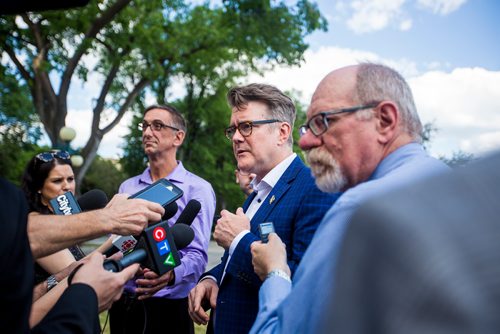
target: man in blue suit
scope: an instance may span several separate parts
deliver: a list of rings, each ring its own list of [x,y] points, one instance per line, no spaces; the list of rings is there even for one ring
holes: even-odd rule
[[[218,244],[226,250],[220,264],[204,274],[195,288],[190,292],[189,301],[190,315],[197,324],[208,324],[208,332],[223,333],[245,333],[249,331],[256,317],[258,309],[258,292],[262,282],[254,272],[250,250],[250,244],[259,239],[258,225],[264,222],[273,222],[276,232],[281,238],[286,246],[288,264],[292,273],[298,265],[315,232],[318,225],[326,211],[331,207],[338,196],[321,192],[315,184],[310,171],[292,150],[292,133],[295,116],[295,108],[292,100],[272,85],[252,84],[247,86],[232,88],[228,94],[228,101],[232,109],[230,125],[224,133],[232,141],[234,154],[240,170],[246,173],[255,173],[256,177],[252,183],[254,191],[235,213],[223,210],[215,228],[214,237]],[[212,309],[210,320],[203,307],[209,305]],[[277,270],[273,275],[285,275]]]

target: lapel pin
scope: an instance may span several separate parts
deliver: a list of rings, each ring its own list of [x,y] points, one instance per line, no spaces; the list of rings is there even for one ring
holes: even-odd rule
[[[273,195],[270,200],[269,203],[270,204],[272,204],[274,202],[275,198],[275,196]]]

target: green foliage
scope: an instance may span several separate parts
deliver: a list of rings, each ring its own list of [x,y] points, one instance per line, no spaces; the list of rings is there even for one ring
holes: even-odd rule
[[[81,185],[81,192],[84,193],[93,189],[101,189],[106,193],[109,199],[117,193],[119,185],[122,183],[125,178],[125,174],[121,171],[117,162],[109,159],[104,159],[98,156],[93,162],[88,171]]]
[[[446,163],[449,166],[453,168],[461,167],[471,162],[475,159],[473,154],[465,152],[464,152],[460,150],[458,151],[453,152],[451,158],[450,158],[444,156],[440,156],[439,159]]]
[[[147,162],[147,158],[144,153],[142,146],[142,136],[141,131],[137,128],[137,124],[142,121],[142,113],[136,113],[133,118],[131,126],[129,127],[130,133],[124,137],[125,141],[125,145],[123,147],[123,154],[119,161],[119,162],[122,167],[124,175],[128,178],[140,174],[145,169]]]
[[[71,80],[76,77],[85,80],[91,76],[98,75],[100,87],[96,96],[89,96],[93,101],[93,117],[89,139],[81,152],[85,160],[77,175],[78,184],[89,169],[102,137],[114,127],[137,100],[144,101],[144,90],[150,88],[161,103],[171,99],[167,94],[174,81],[182,81],[187,91],[185,98],[175,101],[184,112],[189,125],[189,136],[179,155],[187,166],[214,183],[218,196],[225,192],[224,198],[238,198],[236,186],[225,189],[222,180],[231,180],[234,162],[223,143],[223,136],[214,136],[213,132],[222,131],[227,121],[227,107],[222,107],[223,96],[232,82],[252,71],[264,71],[278,64],[299,64],[308,45],[304,41],[305,36],[319,29],[326,30],[326,21],[321,15],[316,5],[306,0],[299,0],[295,3],[255,0],[224,0],[218,3],[208,2],[196,5],[182,0],[93,0],[86,6],[73,10],[30,13],[20,16],[0,16],[0,44],[10,60],[0,64],[4,73],[25,83],[25,90],[14,93],[31,101],[53,145],[59,144],[58,134],[65,121]],[[126,173],[136,173],[144,159],[137,149],[130,149],[122,160]],[[132,147],[138,147],[138,134],[133,132],[127,138]],[[221,208],[227,204],[221,200]]]

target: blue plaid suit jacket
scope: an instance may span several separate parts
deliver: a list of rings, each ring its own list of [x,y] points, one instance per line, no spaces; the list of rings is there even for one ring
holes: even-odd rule
[[[246,234],[238,244],[227,267],[224,279],[220,285],[222,275],[228,256],[228,251],[224,253],[220,263],[202,276],[210,275],[215,277],[219,283],[219,290],[216,309],[215,333],[248,333],[258,313],[258,292],[262,282],[254,272],[250,247],[251,243],[259,239],[258,225],[263,222],[273,222],[276,232],[287,246],[288,264],[293,274],[312,238],[323,216],[340,194],[329,194],[321,192],[315,185],[310,169],[297,157],[287,169],[254,216],[251,221],[251,233]],[[256,194],[251,194],[244,203],[243,208],[245,212]],[[212,319],[208,328],[214,325]],[[269,200],[274,197],[273,201]]]

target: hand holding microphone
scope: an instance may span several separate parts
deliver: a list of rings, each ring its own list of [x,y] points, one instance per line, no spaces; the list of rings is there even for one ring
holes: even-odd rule
[[[161,276],[177,266],[181,263],[178,250],[186,247],[194,238],[194,232],[189,225],[192,223],[201,208],[200,202],[194,200],[190,200],[174,225],[171,228],[166,221],[150,226],[143,231],[140,236],[134,250],[126,255],[119,261],[111,260],[105,262],[105,269],[112,271],[119,271],[133,263],[140,263],[145,267],[152,269],[155,273]]]

